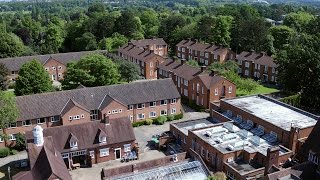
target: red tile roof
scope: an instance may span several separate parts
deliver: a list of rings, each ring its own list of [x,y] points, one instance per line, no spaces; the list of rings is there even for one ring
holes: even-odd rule
[[[256,64],[272,67],[278,67],[278,66],[275,62],[275,61],[272,57],[267,55],[264,53],[249,52],[243,51],[245,52],[242,52],[238,55],[237,55],[236,59],[239,60],[246,61],[250,61]]]
[[[139,47],[144,47],[148,45],[167,45],[167,43],[162,39],[164,38],[151,38],[153,39],[149,39],[135,40],[131,40],[131,43],[136,46]]]

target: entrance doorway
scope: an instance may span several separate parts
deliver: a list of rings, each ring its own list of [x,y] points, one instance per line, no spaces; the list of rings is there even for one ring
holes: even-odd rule
[[[121,148],[117,148],[116,150],[115,148],[115,159],[120,159],[121,157]]]

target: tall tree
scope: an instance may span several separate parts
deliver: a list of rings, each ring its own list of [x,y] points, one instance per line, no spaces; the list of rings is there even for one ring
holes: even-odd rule
[[[201,40],[206,41],[204,42],[209,42],[213,41],[213,35],[214,35],[212,30],[214,29],[215,23],[215,18],[211,16],[207,15],[205,15],[201,17],[197,23],[197,28],[196,26],[197,31],[197,35],[200,39]]]
[[[136,17],[134,13],[130,11],[122,11],[122,13],[120,17],[118,19],[116,23],[115,27],[118,33],[125,35],[126,37],[133,38],[141,37],[141,33],[143,37],[142,26],[141,21],[139,17]]]
[[[231,29],[233,21],[233,17],[231,16],[221,16],[221,15],[217,17],[215,21],[215,25],[213,29],[213,39],[215,43],[220,44],[224,46],[229,47],[230,46],[231,36]]]
[[[75,42],[75,48],[77,51],[81,51],[96,50],[97,48],[97,44],[95,36],[91,33],[89,32],[84,33],[81,37],[76,38],[74,42]]]
[[[24,53],[25,47],[23,43],[19,37],[12,33],[1,33],[0,31],[0,58],[2,58],[20,56]]]
[[[291,28],[287,26],[274,26],[269,29],[270,34],[273,36],[274,40],[273,45],[275,49],[279,50],[283,48],[283,46],[289,45],[289,44],[293,37],[295,33],[295,31]]]
[[[9,75],[9,71],[5,65],[6,64],[0,63],[0,89],[5,90],[3,89],[7,89],[7,76]]]
[[[120,78],[120,74],[115,63],[110,59],[102,55],[98,54],[91,54],[81,58],[79,62],[68,64],[66,73],[62,82],[63,89],[72,89],[76,88],[80,84],[89,87],[99,86],[110,85],[118,83]]]
[[[140,14],[140,18],[142,25],[142,29],[143,27],[144,34],[146,38],[150,38],[154,36],[157,36],[160,23],[158,18],[158,14],[153,10],[152,9],[148,9],[148,10],[143,11],[141,15]]]
[[[49,23],[49,24],[45,33],[44,37],[44,41],[40,48],[41,48],[41,52],[44,54],[58,53],[61,47],[64,40],[64,34],[62,29],[58,26],[53,23]]]
[[[286,16],[283,22],[283,24],[287,26],[295,29],[299,32],[305,31],[307,27],[308,23],[314,19],[314,17],[313,15],[306,12],[303,12],[299,11],[301,12],[296,12],[290,13]]]
[[[49,74],[46,72],[41,63],[40,64],[37,60],[33,60],[24,64],[23,64],[19,72],[18,77],[16,81],[15,91],[14,91],[17,96],[27,95],[31,94],[35,94],[39,93],[48,92],[53,90],[52,83],[49,77]]]
[[[112,37],[108,38],[105,38],[99,42],[99,48],[102,49],[108,50],[108,52],[113,52],[123,45],[127,43],[128,41],[128,40],[125,36],[120,34],[116,32],[117,33],[112,34]]]
[[[0,129],[2,129],[2,134],[0,134],[4,139],[5,140],[5,144],[7,147],[7,140],[8,138],[6,134],[5,129],[9,127],[9,125],[15,122],[19,115],[18,108],[17,110],[15,98],[7,94],[0,90]]]
[[[128,82],[128,83],[141,78],[139,74],[141,74],[140,73],[139,69],[137,65],[127,61],[123,59],[119,66],[119,70],[121,75],[121,77],[124,81]]]

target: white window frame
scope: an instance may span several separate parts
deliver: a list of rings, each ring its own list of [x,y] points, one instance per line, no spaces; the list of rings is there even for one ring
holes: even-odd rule
[[[10,123],[8,129],[12,129],[10,128],[14,129],[12,128],[17,128],[17,122],[13,122],[15,123]],[[11,125],[15,124],[14,125],[14,126]]]
[[[150,62],[150,67],[153,67],[153,62]]]
[[[233,93],[232,92],[232,86],[229,86],[228,89],[229,94]]]
[[[100,153],[100,157],[104,157],[109,156],[109,148],[104,148],[99,150]]]
[[[22,122],[23,126],[30,126],[32,125],[32,121],[30,120],[25,120],[23,121]],[[29,121],[31,123],[28,125],[26,124],[26,121]]]
[[[16,140],[16,134],[9,134],[9,140],[14,141]]]
[[[176,98],[172,99],[171,100],[171,104],[175,104],[177,100]]]
[[[145,119],[145,114],[143,113],[139,113],[141,114],[137,114],[137,118],[138,120],[143,119]],[[138,116],[141,115],[141,117]]]
[[[89,154],[92,160],[93,159],[95,158],[95,154],[93,149],[92,151],[89,151]]]
[[[161,106],[167,105],[167,100],[161,100],[160,103]],[[163,105],[162,102],[162,101],[164,101]]]
[[[249,76],[249,71],[247,70],[245,70],[245,75],[248,76]]]
[[[137,104],[137,109],[143,109],[144,107],[145,109],[145,104],[144,103],[141,103]],[[139,108],[139,105],[141,105],[141,107]]]
[[[127,110],[133,110],[133,105],[128,105],[129,109]]]
[[[149,117],[152,118],[156,117],[156,111],[153,111],[149,112]]]
[[[150,105],[150,107],[156,107],[156,101],[151,102],[149,103]]]
[[[153,76],[153,70],[150,70],[150,76]]]
[[[69,116],[69,119],[70,121],[73,120],[73,116]]]
[[[37,124],[42,124],[46,122],[46,119],[44,118],[38,118],[37,120]],[[44,122],[39,121],[42,119],[44,119]]]
[[[171,110],[171,114],[176,114],[176,108],[172,108]]]
[[[218,88],[215,88],[215,96],[219,95],[218,94]]]
[[[106,136],[99,136],[99,143],[106,143],[107,141]]]
[[[78,146],[77,141],[71,141],[70,144],[70,148],[77,148]]]
[[[251,67],[250,66],[249,62],[245,62],[245,67],[247,68]]]
[[[124,144],[124,152],[131,152],[131,144]]]
[[[165,109],[166,110],[161,110],[160,112],[160,116],[166,116],[167,114],[167,110]],[[166,112],[164,114],[161,112]]]
[[[57,120],[56,121],[53,115],[51,118],[51,122],[59,122],[60,120],[60,118]]]

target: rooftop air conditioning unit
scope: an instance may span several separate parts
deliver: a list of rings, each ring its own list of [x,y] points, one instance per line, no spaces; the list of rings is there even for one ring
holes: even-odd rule
[[[208,135],[206,136],[211,137],[212,135],[213,134],[209,131],[206,131],[205,135]]]
[[[230,144],[226,147],[230,150],[233,151],[235,149],[233,145]]]
[[[223,139],[219,138],[218,137],[215,141],[219,143],[223,143],[224,142]]]

